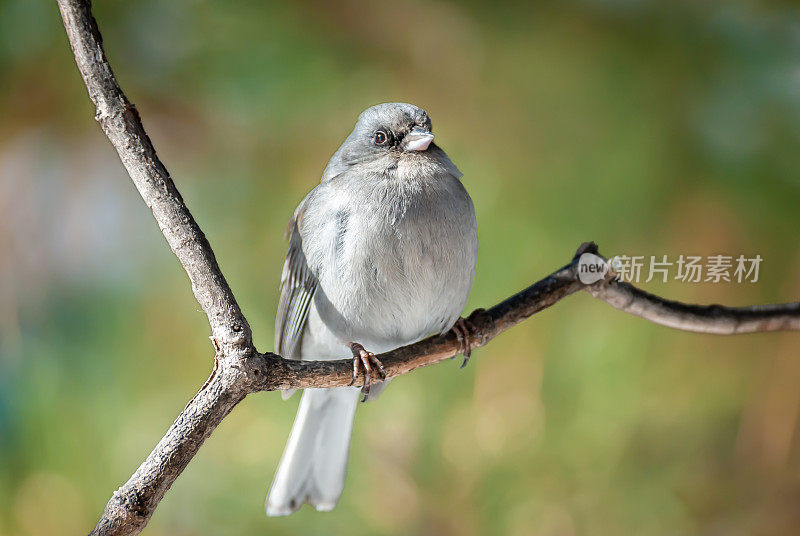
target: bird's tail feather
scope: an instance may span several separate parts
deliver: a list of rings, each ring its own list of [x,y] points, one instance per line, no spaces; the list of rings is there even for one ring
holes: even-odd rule
[[[328,511],[334,508],[341,494],[344,484],[354,415],[360,390],[346,387],[342,388],[304,390],[294,424],[284,452],[268,494],[265,506],[268,516],[288,515],[307,502],[319,511]]]

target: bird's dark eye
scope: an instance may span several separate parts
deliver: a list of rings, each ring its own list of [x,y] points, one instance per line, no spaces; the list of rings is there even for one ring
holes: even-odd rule
[[[388,141],[388,135],[383,131],[380,130],[376,132],[374,137],[374,141],[376,145],[385,145]]]

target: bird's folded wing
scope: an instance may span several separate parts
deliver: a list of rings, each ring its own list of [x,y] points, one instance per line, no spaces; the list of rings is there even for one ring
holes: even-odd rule
[[[281,291],[276,320],[275,351],[285,358],[299,358],[300,343],[317,283],[316,277],[308,268],[302,248],[302,241],[298,228],[305,204],[301,204],[296,211],[289,223],[287,231],[289,238],[289,247],[283,269],[281,281]]]

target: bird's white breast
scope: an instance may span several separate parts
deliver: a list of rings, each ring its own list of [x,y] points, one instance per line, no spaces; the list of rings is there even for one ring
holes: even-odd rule
[[[316,273],[319,283],[314,303],[320,318],[342,342],[356,341],[366,345],[392,347],[412,342],[432,333],[449,329],[464,307],[474,274],[477,245],[476,223],[472,202],[458,179],[447,174],[419,181],[389,179],[370,183],[331,184],[317,199],[312,198],[309,210],[304,229],[316,229],[314,233],[303,232],[303,248],[311,268]],[[325,209],[310,210],[318,206]]]

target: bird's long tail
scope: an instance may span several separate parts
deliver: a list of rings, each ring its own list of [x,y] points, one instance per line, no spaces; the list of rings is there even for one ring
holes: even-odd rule
[[[308,503],[319,511],[328,511],[334,508],[342,492],[345,479],[353,420],[360,389],[345,387],[326,389],[308,389],[304,391],[293,427],[275,476],[268,493],[265,508],[268,516],[290,515],[304,503]]]

